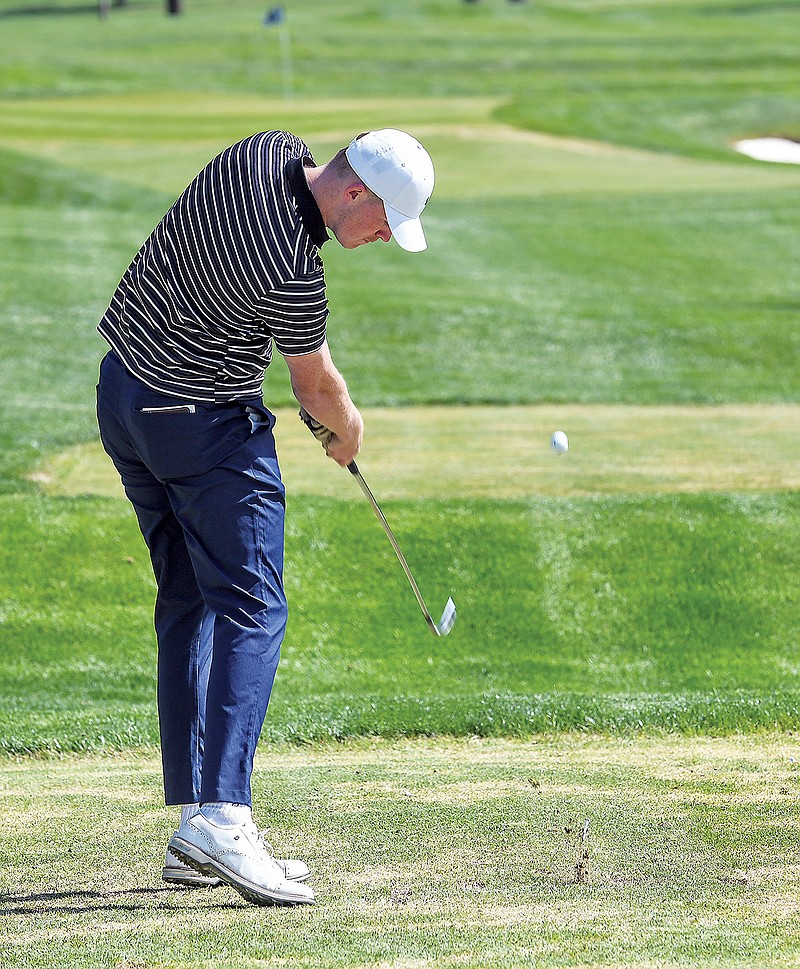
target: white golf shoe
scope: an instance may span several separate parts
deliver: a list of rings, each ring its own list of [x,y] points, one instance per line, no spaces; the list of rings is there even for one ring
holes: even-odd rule
[[[173,854],[169,847],[167,847],[165,861],[162,871],[162,879],[169,884],[180,885],[193,888],[208,887],[215,887],[222,883],[220,878],[203,874],[185,864]]]
[[[222,880],[218,877],[203,874],[185,864],[167,847],[165,861],[162,871],[162,878],[166,883],[193,888],[208,887],[215,887],[221,884]],[[274,858],[276,864],[283,869],[285,878],[289,881],[305,882],[310,876],[311,872],[308,866],[302,861],[295,859],[286,859]],[[267,845],[267,849],[272,852],[271,846]]]
[[[199,875],[205,881],[190,883],[197,886],[217,884],[221,881],[230,885],[251,903],[262,905],[274,904],[281,905],[310,904],[314,903],[314,890],[301,882],[311,874],[304,862],[293,860],[279,860],[274,858],[255,824],[220,826],[210,821],[201,813],[182,823],[172,837],[167,848],[167,863],[172,857]],[[191,884],[183,877],[178,883]],[[165,880],[178,881],[177,877],[168,879],[165,874]]]

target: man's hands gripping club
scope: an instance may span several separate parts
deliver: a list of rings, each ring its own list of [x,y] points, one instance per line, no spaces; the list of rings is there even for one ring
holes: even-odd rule
[[[314,418],[301,406],[299,416],[314,436],[321,444],[327,455],[335,460],[343,467],[348,467],[355,456],[350,457],[350,449],[337,436],[334,432]]]
[[[334,365],[326,342],[318,352],[285,359],[290,372],[293,392],[301,406],[301,417],[322,445],[327,455],[343,467],[350,465],[360,450],[363,434],[363,419],[351,399],[344,380]]]
[[[314,418],[301,406],[299,413],[300,418],[310,431],[315,438],[321,443],[326,452],[328,446],[336,436],[329,428],[319,422]]]

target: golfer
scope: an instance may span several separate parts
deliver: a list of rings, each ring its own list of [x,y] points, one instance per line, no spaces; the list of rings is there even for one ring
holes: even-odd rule
[[[426,150],[407,133],[387,128],[360,135],[325,164],[316,165],[305,142],[285,131],[258,132],[222,152],[191,182],[140,249],[121,280],[98,327],[111,348],[100,365],[98,419],[103,445],[115,464],[149,550],[157,584],[155,626],[158,644],[158,707],[166,804],[182,806],[180,825],[168,844],[163,875],[166,881],[195,886],[227,882],[254,904],[313,903],[307,864],[273,857],[251,815],[251,774],[278,662],[287,616],[283,581],[284,495],[273,435],[274,417],[262,400],[262,381],[275,347],[285,357],[296,399],[310,415],[333,432],[325,451],[342,467],[350,463],[360,450],[364,424],[325,341],[328,309],[320,249],[331,234],[347,249],[394,237],[403,249],[419,252],[427,247],[419,218],[434,188],[433,166]]]

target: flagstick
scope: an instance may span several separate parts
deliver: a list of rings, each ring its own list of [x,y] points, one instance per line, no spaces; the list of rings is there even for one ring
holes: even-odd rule
[[[283,80],[284,96],[285,100],[291,100],[293,97],[293,69],[291,53],[289,30],[286,26],[279,26]]]

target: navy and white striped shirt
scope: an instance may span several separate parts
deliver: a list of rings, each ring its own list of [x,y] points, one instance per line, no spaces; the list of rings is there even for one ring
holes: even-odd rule
[[[121,280],[98,329],[131,372],[151,388],[163,393],[209,403],[258,397],[274,344],[283,355],[299,355],[319,350],[325,340],[328,309],[319,248],[329,237],[302,170],[304,159],[313,165],[306,143],[285,131],[256,133],[222,152],[187,187],[141,248]]]

